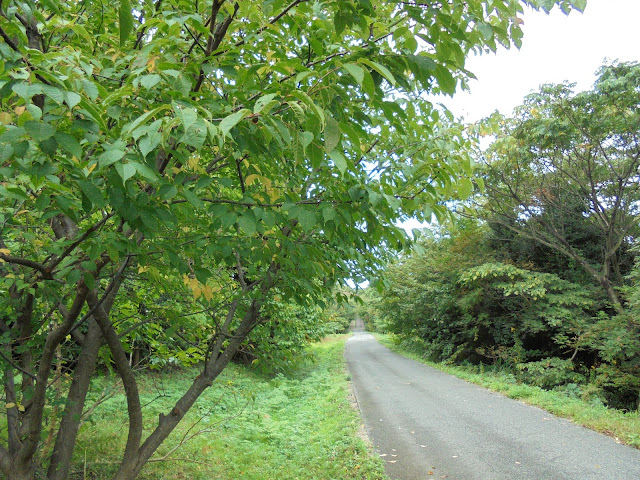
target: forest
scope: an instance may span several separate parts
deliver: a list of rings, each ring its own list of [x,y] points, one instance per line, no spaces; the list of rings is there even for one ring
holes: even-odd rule
[[[513,373],[522,382],[563,392],[625,411],[638,410],[640,389],[640,262],[638,241],[640,232],[640,148],[638,130],[640,123],[640,65],[613,63],[602,66],[593,89],[575,94],[571,84],[546,85],[526,99],[510,119],[495,115],[472,127],[477,134],[491,136],[491,145],[476,151],[478,170],[475,193],[458,205],[453,219],[422,240],[413,254],[405,255],[388,269],[387,288],[371,300],[375,307],[364,312],[374,329],[395,333],[431,360],[460,364],[487,365]]]
[[[86,459],[104,456],[89,433],[98,413],[122,425],[104,466],[108,479],[129,480],[145,474],[147,464],[163,459],[166,446],[202,406],[198,401],[223,387],[238,363],[310,399],[314,388],[280,379],[299,365],[306,345],[347,327],[343,308],[359,294],[350,287],[386,275],[379,298],[364,294],[370,326],[417,344],[430,359],[507,366],[524,378],[624,409],[637,409],[638,389],[638,171],[638,67],[634,64],[606,64],[593,91],[575,95],[567,85],[550,86],[529,98],[515,119],[492,118],[472,127],[460,124],[433,99],[464,89],[473,76],[464,63],[470,55],[521,47],[523,8],[575,14],[586,7],[586,0],[450,0],[442,2],[386,2],[375,0],[265,0],[258,2],[218,0],[121,0],[110,2],[43,0],[1,0],[0,5],[0,353],[4,410],[0,424],[0,474],[15,480],[85,478]],[[398,226],[408,218],[442,226],[427,240]],[[154,397],[158,376],[173,372],[181,378],[172,394]],[[335,357],[319,384],[338,377]],[[487,151],[480,150],[481,138],[496,139]],[[345,440],[344,451],[359,450]],[[114,390],[122,401],[111,402]]]

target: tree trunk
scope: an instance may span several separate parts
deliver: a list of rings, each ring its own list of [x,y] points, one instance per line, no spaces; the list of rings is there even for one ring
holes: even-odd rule
[[[90,319],[89,328],[84,340],[83,350],[79,356],[77,365],[69,391],[65,408],[56,439],[54,449],[50,458],[50,462],[47,474],[47,478],[51,480],[63,480],[68,478],[68,474],[84,407],[87,393],[90,385],[91,378],[96,366],[102,338],[100,330],[94,319]]]
[[[258,318],[261,304],[258,300],[254,300],[242,320],[241,324],[230,338],[227,346],[222,350],[222,342],[212,353],[204,368],[203,374],[197,377],[187,391],[176,403],[173,409],[166,415],[160,415],[159,423],[155,430],[151,433],[137,451],[134,463],[123,461],[119,470],[113,480],[131,480],[137,477],[144,466],[162,443],[171,433],[200,396],[212,383],[228,364],[233,356],[244,340],[254,327]],[[233,317],[235,309],[231,309],[229,317]],[[221,333],[220,338],[225,338],[228,336]]]

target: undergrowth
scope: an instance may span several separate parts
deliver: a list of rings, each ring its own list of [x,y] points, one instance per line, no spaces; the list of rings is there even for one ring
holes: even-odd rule
[[[345,336],[335,336],[310,347],[310,360],[287,376],[266,377],[236,365],[230,365],[204,395],[154,458],[162,458],[185,437],[200,432],[171,454],[168,461],[151,461],[144,469],[139,478],[148,480],[173,479],[207,480],[218,479],[256,480],[273,479],[359,479],[386,480],[383,463],[371,455],[364,441],[356,435],[360,420],[348,399],[348,382],[343,357]],[[94,411],[89,422],[82,429],[75,455],[73,479],[107,479],[114,473],[126,439],[126,403],[121,394],[106,400]],[[160,413],[170,410],[179,394],[186,388],[193,372],[175,370],[142,374],[141,401],[154,410],[146,419],[145,428],[151,430]]]

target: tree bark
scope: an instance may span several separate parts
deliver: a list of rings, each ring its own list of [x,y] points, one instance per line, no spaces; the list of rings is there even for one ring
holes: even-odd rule
[[[95,320],[91,319],[88,326],[88,331],[84,339],[83,349],[77,360],[77,365],[67,397],[65,408],[59,428],[47,473],[47,478],[51,480],[63,480],[67,478],[81,420],[87,394],[92,376],[95,369],[102,340],[101,332]]]
[[[213,382],[228,364],[246,337],[255,326],[259,317],[261,302],[253,300],[239,327],[230,338],[227,347],[222,351],[218,350],[213,352],[206,364],[202,375],[198,376],[187,391],[176,403],[173,409],[166,415],[160,415],[159,423],[155,430],[148,437],[136,453],[135,464],[122,464],[120,469],[115,476],[113,480],[132,480],[137,476],[150,458],[171,433],[200,396]]]

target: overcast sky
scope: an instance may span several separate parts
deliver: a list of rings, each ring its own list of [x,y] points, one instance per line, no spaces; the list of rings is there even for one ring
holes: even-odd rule
[[[524,43],[521,49],[501,50],[497,53],[471,57],[467,62],[467,68],[477,76],[478,80],[471,82],[471,93],[457,93],[454,98],[443,102],[458,116],[463,116],[466,121],[475,121],[489,115],[496,109],[509,115],[513,108],[521,103],[526,95],[543,83],[560,83],[565,80],[576,83],[579,90],[590,89],[595,79],[595,72],[605,59],[640,60],[640,0],[589,0],[584,14],[575,11],[566,16],[557,8],[550,15],[526,9],[523,18]]]

